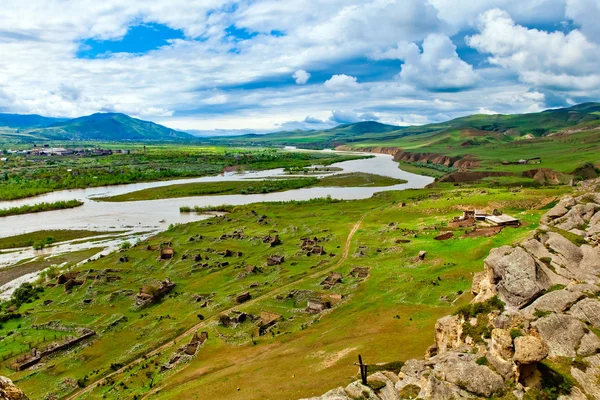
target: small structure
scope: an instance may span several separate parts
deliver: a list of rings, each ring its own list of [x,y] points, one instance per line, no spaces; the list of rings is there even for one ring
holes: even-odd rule
[[[57,277],[57,283],[60,284],[64,284],[69,281],[72,280],[76,279],[80,272],[76,271],[71,271],[62,274]]]
[[[518,219],[511,216],[504,214],[500,214],[502,215],[495,215],[487,216],[485,220],[491,224],[497,226],[518,226],[520,223]]]
[[[155,302],[159,300],[163,297],[175,287],[175,283],[174,283],[167,277],[165,280],[159,283],[158,286],[152,285],[146,285],[142,287],[136,297],[136,306],[140,307],[144,307]]]
[[[482,210],[475,210],[474,213],[475,219],[480,221],[484,221],[489,214],[486,212]]]
[[[278,322],[284,318],[281,315],[267,311],[261,311],[259,318],[259,335],[262,336]]]
[[[160,249],[160,258],[161,260],[165,260],[172,259],[174,255],[174,249],[170,247],[165,247]]]
[[[236,303],[240,304],[245,302],[251,299],[251,296],[249,292],[248,291],[236,296],[235,300],[236,302]]]
[[[321,287],[322,285],[324,289],[330,289],[336,285],[337,284],[342,282],[342,276],[341,274],[336,272],[331,272],[321,283]]]
[[[270,266],[279,265],[283,263],[285,261],[284,256],[277,255],[273,255],[267,258],[267,265]]]
[[[369,268],[367,267],[356,267],[350,272],[350,276],[361,279],[365,279],[368,277],[369,273]]]
[[[281,244],[282,243],[278,235],[272,236],[269,233],[269,235],[263,238],[263,243],[267,243],[271,246],[269,247],[274,247]]]
[[[320,299],[308,299],[307,303],[307,307],[306,311],[311,314],[317,314],[325,310],[326,309],[330,308],[330,305]]]

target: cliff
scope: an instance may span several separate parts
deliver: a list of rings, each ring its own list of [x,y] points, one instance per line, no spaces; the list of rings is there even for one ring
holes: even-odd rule
[[[331,400],[370,399],[374,400],[499,398],[508,399],[600,399],[600,247],[600,179],[583,184],[578,195],[565,197],[543,216],[539,227],[529,239],[517,244],[493,249],[484,262],[484,271],[474,275],[472,290],[475,299],[452,315],[437,320],[435,328],[435,344],[428,349],[423,359],[407,360],[400,373],[378,372],[368,377],[368,386],[356,381],[344,388],[340,387],[312,400]]]

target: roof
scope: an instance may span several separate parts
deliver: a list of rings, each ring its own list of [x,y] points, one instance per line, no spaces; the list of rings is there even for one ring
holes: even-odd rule
[[[476,215],[488,215],[488,213],[482,210],[476,210],[474,211]]]
[[[518,219],[508,215],[504,214],[500,215],[496,215],[498,216],[491,215],[486,217],[487,220],[497,224],[513,222],[518,222]]]

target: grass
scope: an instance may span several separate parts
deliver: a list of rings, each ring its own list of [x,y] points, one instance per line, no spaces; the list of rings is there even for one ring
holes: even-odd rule
[[[214,195],[255,194],[263,194],[298,189],[308,187],[376,187],[389,186],[406,183],[406,180],[398,179],[372,174],[355,172],[330,176],[319,179],[314,177],[259,180],[250,180],[215,182],[210,182],[179,184],[146,189],[129,193],[96,199],[102,201],[117,202],[150,200]]]
[[[93,383],[115,369],[110,366],[139,360],[89,392],[88,398],[132,398],[158,388],[157,399],[194,398],[284,399],[314,396],[355,379],[357,354],[361,354],[367,364],[395,363],[421,355],[432,342],[435,320],[452,312],[467,301],[473,273],[481,270],[489,249],[524,239],[536,225],[547,199],[562,195],[568,188],[530,188],[517,193],[504,189],[432,189],[380,193],[368,200],[335,202],[325,201],[274,203],[234,207],[227,215],[175,227],[147,241],[77,268],[81,271],[115,269],[121,279],[113,281],[90,280],[66,293],[62,286],[45,287],[40,299],[20,306],[22,329],[55,320],[101,332],[92,342],[46,361],[39,369],[14,372],[0,364],[0,373],[11,377],[32,398],[42,398],[51,392],[61,397],[73,390],[60,384],[67,378]],[[423,227],[439,226],[460,214],[463,207],[480,208],[493,202],[495,207],[522,219],[522,227],[505,229],[494,237],[461,239],[460,234],[445,242],[433,240],[439,231],[423,231]],[[279,314],[284,318],[267,336],[251,336],[256,327],[251,321],[232,329],[214,325],[220,314],[232,308],[257,315],[264,310]],[[198,323],[197,330],[209,332],[209,338],[194,359],[165,373],[159,369],[191,335],[178,336]],[[167,276],[177,285],[161,302],[138,311],[134,306],[132,293]],[[305,314],[306,299],[287,296],[293,288],[316,294],[338,293],[344,296],[341,302],[329,311],[318,315]],[[300,249],[302,237],[320,237],[328,255],[307,257]],[[319,285],[330,269],[342,273],[342,283],[327,292]],[[175,250],[175,257],[167,261],[157,261],[158,247],[169,241]],[[369,266],[369,277],[363,281],[348,275],[357,266]],[[264,236],[277,233],[283,244],[273,248],[261,241]],[[286,256],[281,266],[266,267],[266,257],[275,254]],[[237,306],[233,297],[249,289],[253,300]],[[195,301],[193,295],[214,293],[206,307]],[[347,260],[342,260],[349,232],[361,221],[349,245]],[[244,239],[220,238],[243,228]],[[245,265],[256,265],[263,271],[245,275]],[[194,259],[198,253],[210,267],[202,269]],[[425,261],[414,261],[420,250],[428,251]],[[243,253],[238,257],[218,254],[226,250]],[[163,343],[166,347],[154,355],[147,353]],[[266,222],[258,222],[257,215],[267,215]],[[410,242],[400,244],[396,241],[410,236]],[[43,302],[50,299],[55,302],[44,307]],[[226,260],[229,266],[217,267]]]
[[[70,200],[66,201],[60,201],[49,203],[45,202],[39,203],[32,205],[25,205],[17,207],[8,208],[0,209],[0,217],[4,217],[18,215],[41,212],[65,209],[74,208],[78,207],[83,205],[84,203],[78,200]]]
[[[7,237],[0,238],[0,249],[9,249],[33,246],[36,242],[45,242],[49,244],[57,242],[61,242],[90,237],[117,233],[115,232],[105,232],[82,230],[43,230],[30,233]]]

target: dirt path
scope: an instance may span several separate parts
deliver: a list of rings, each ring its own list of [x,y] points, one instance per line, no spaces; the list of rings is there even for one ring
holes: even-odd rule
[[[99,385],[104,383],[109,378],[119,374],[131,367],[139,364],[154,355],[173,346],[175,342],[179,342],[186,337],[191,335],[212,321],[218,319],[218,316],[224,313],[228,313],[240,307],[240,304],[223,310],[218,313],[198,323],[176,337],[171,339],[163,344],[142,356],[132,361],[126,365],[96,381],[84,388],[64,398],[66,400],[74,400],[96,388]],[[291,282],[244,303],[242,306],[246,306],[254,304],[287,289],[304,281],[328,274],[343,264],[348,258],[353,237],[356,233],[370,210],[362,215],[360,219],[356,222],[350,231],[346,240],[341,258],[332,266],[324,270],[318,271],[298,280]],[[145,395],[144,398],[160,390],[160,386]]]

